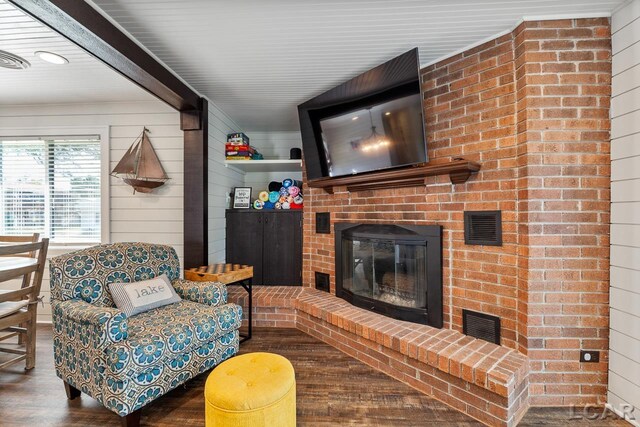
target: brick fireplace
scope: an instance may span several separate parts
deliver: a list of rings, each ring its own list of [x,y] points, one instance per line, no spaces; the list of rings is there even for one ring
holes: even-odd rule
[[[401,225],[433,225],[442,226],[443,328],[462,332],[462,309],[498,316],[501,321],[501,345],[529,357],[529,402],[533,405],[559,405],[603,403],[606,390],[608,334],[609,154],[609,110],[611,75],[609,21],[603,18],[525,22],[510,33],[421,70],[426,107],[425,120],[431,162],[460,157],[480,163],[483,168],[464,184],[452,185],[447,176],[425,178],[424,186],[352,192],[338,186],[332,194],[305,186],[303,284],[314,288],[315,272],[330,274],[330,292],[336,294],[335,248],[333,226],[340,223],[383,223]],[[463,215],[465,211],[501,210],[503,246],[477,246],[465,245]],[[315,234],[315,212],[331,212],[332,234]],[[600,363],[579,363],[580,349],[601,350]]]
[[[603,404],[606,395],[608,352],[609,203],[610,199],[609,110],[611,87],[611,38],[608,18],[524,22],[512,32],[422,69],[429,159],[434,164],[460,158],[479,163],[482,168],[465,183],[453,185],[446,175],[425,178],[423,185],[349,192],[346,187],[334,187],[332,193],[305,185],[303,287],[268,287],[255,290],[253,311],[257,326],[295,327],[449,405],[491,426],[515,426],[529,406]],[[369,311],[336,297],[335,225],[348,223],[405,226],[442,226],[442,329],[395,319]],[[479,246],[464,243],[464,211],[501,211],[502,246]],[[500,345],[463,335],[463,309],[500,318]],[[330,212],[331,233],[316,233],[315,213]],[[579,363],[580,350],[600,350],[598,363]],[[329,275],[329,293],[314,289],[316,275]],[[244,294],[230,288],[230,299],[246,304]]]

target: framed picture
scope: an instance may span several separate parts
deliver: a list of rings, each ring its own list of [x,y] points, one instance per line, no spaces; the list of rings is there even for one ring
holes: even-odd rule
[[[252,187],[235,187],[233,194],[233,209],[247,209],[251,207],[251,197]]]

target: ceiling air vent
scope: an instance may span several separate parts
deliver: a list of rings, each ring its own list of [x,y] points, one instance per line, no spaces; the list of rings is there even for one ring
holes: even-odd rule
[[[11,53],[4,51],[0,50],[0,68],[4,68],[18,70],[25,69],[29,68],[31,64],[25,59]]]
[[[501,211],[464,211],[464,221],[465,243],[469,245],[483,245],[502,246],[502,234]]]

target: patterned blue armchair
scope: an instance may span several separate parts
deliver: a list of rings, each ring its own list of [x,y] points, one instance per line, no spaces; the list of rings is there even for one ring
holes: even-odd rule
[[[180,266],[175,250],[168,246],[139,243],[117,243],[101,245],[52,258],[50,264],[54,338],[54,353],[56,373],[64,382],[68,397],[72,399],[84,392],[121,416],[123,425],[135,425],[139,423],[140,408],[172,389],[236,354],[239,346],[238,333],[242,316],[242,307],[227,303],[227,290],[225,285],[212,282],[193,282],[180,279]],[[151,278],[166,273],[183,301],[155,309],[128,318],[115,307],[107,284],[115,282],[134,282]]]

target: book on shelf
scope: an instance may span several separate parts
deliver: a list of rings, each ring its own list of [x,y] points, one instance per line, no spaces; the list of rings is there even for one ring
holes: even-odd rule
[[[241,151],[255,153],[257,150],[253,147],[248,145],[244,145],[226,144],[224,149],[228,152],[233,151]]]
[[[249,157],[253,157],[254,155],[253,153],[245,151],[228,151],[225,153],[227,157],[234,156]]]
[[[248,156],[226,156],[226,160],[252,160],[253,158],[254,157]]]
[[[240,143],[242,143],[247,145],[251,142],[248,136],[241,132],[237,132],[235,133],[231,133],[227,135],[227,142]]]

